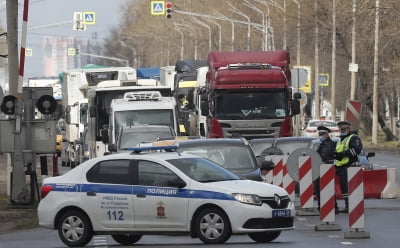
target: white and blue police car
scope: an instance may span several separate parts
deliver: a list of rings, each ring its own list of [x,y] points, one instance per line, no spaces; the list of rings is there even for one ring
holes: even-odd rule
[[[246,234],[255,242],[269,242],[274,240],[280,235],[281,231],[294,229],[295,206],[283,188],[265,183],[242,179],[214,162],[195,155],[176,152],[176,148],[164,147],[162,152],[142,151],[149,148],[139,148],[130,154],[115,154],[88,160],[63,175],[44,179],[41,189],[41,200],[38,207],[39,225],[52,229],[56,229],[62,242],[71,247],[84,246],[89,243],[94,235],[110,234],[115,241],[123,245],[129,245],[138,242],[144,234],[187,234],[208,244],[224,243],[234,234]]]

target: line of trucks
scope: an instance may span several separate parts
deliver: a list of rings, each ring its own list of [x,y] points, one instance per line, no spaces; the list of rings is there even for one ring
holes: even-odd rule
[[[148,125],[167,126],[173,129],[178,136],[199,136],[216,138],[241,136],[247,139],[271,137],[292,136],[292,117],[300,112],[299,94],[292,95],[289,52],[283,50],[277,51],[231,52],[210,52],[206,60],[185,60],[177,61],[176,65],[161,67],[159,77],[146,78],[140,77],[139,68],[121,67],[87,67],[66,71],[60,74],[62,89],[62,103],[64,111],[63,134],[61,157],[63,165],[75,166],[85,160],[107,154],[117,142],[121,128]]]

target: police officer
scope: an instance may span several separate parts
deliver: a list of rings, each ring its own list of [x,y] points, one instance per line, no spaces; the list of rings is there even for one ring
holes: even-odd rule
[[[330,129],[324,126],[318,126],[317,129],[319,137],[319,138],[321,142],[317,150],[317,152],[321,157],[323,163],[328,164],[333,164],[334,162],[335,151],[336,143],[330,138],[329,134],[331,131]],[[314,182],[314,188],[318,203],[318,209],[320,209],[320,183],[319,176]],[[335,213],[339,213],[339,209],[335,209]]]
[[[351,166],[353,163],[358,161],[358,155],[362,150],[362,143],[356,132],[351,132],[350,129],[351,123],[346,121],[341,121],[337,123],[340,130],[340,142],[339,140],[336,146],[335,161],[335,165],[336,173],[340,179],[340,186],[342,194],[344,198],[345,204],[345,208],[339,211],[343,213],[348,213],[348,181],[347,168]],[[336,209],[337,207],[337,200],[336,202]]]

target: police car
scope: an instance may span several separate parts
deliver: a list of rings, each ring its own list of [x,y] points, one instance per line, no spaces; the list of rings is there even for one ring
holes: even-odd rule
[[[175,147],[157,147],[163,151],[148,151],[156,148],[136,148],[134,152],[110,155],[88,160],[61,176],[44,179],[41,189],[41,200],[38,207],[39,225],[52,229],[56,229],[62,242],[71,247],[83,246],[89,243],[95,234],[110,234],[115,241],[123,245],[128,245],[138,242],[144,234],[170,234],[185,233],[208,244],[224,243],[234,234],[246,234],[256,242],[269,242],[276,239],[282,231],[294,229],[294,206],[285,190],[280,187],[260,182],[242,179],[214,162],[192,154],[180,154]]]

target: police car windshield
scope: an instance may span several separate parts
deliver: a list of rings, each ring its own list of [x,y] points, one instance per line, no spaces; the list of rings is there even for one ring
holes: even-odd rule
[[[212,182],[232,180],[240,180],[240,178],[234,174],[211,161],[203,158],[187,158],[183,159],[171,159],[167,161],[172,164],[188,176],[193,179],[199,182]]]

